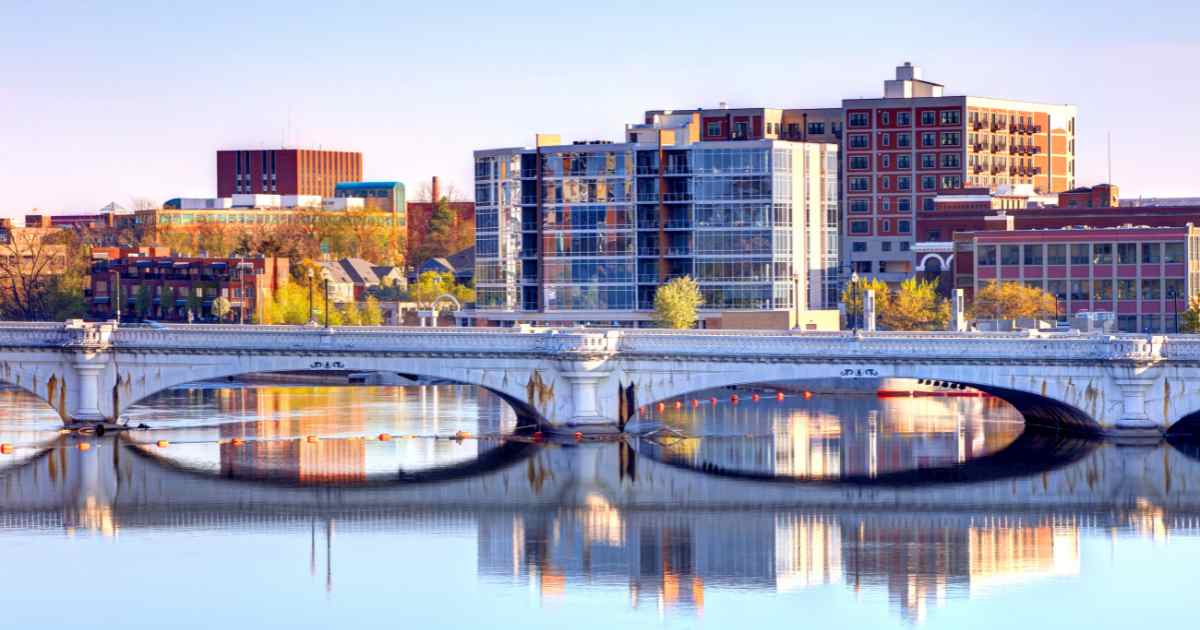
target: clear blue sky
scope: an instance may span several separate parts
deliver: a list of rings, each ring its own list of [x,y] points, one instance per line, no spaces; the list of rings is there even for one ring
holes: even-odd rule
[[[288,144],[362,150],[367,179],[400,179],[413,188],[438,173],[469,195],[472,149],[529,144],[535,132],[561,133],[568,139],[621,138],[622,124],[637,120],[645,109],[718,105],[833,106],[844,97],[877,96],[895,64],[910,59],[953,93],[1077,104],[1078,108],[1078,181],[1084,185],[1105,179],[1105,133],[1112,131],[1114,178],[1125,196],[1200,195],[1194,151],[1200,144],[1200,85],[1193,80],[1200,53],[1200,5],[1192,2],[1099,2],[1077,8],[1041,2],[970,3],[962,7],[884,3],[718,2],[527,2],[339,3],[72,3],[0,1],[0,214],[19,214],[31,209],[82,211],[136,197],[213,196],[215,149],[278,146],[291,127]]]

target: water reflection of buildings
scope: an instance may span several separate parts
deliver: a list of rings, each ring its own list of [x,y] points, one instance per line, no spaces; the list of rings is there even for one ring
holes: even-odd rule
[[[957,515],[881,514],[867,518],[790,512],[715,513],[684,515],[655,511],[617,512],[599,499],[589,509],[483,516],[478,529],[478,559],[480,576],[528,583],[544,597],[562,597],[573,587],[627,587],[632,607],[649,603],[663,609],[698,613],[704,606],[706,589],[737,588],[784,592],[841,583],[855,590],[884,592],[904,617],[915,622],[923,619],[929,606],[951,597],[966,597],[987,589],[1052,576],[1079,573],[1079,530],[1075,521],[1047,519],[1029,523]]]
[[[1023,429],[1022,417],[1008,404],[993,398],[883,398],[856,396],[848,397],[820,397],[807,401],[791,398],[781,402],[767,400],[663,411],[663,422],[688,434],[703,436],[668,442],[661,447],[647,446],[667,459],[695,466],[766,475],[824,478],[850,476],[875,476],[884,473],[960,463],[999,450],[1013,442]]]

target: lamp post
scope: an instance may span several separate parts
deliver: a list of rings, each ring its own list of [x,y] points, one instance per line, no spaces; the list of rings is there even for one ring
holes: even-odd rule
[[[119,267],[114,275],[114,282],[113,286],[115,291],[115,317],[118,324],[120,323],[121,315],[121,290],[120,292],[121,282],[120,270]]]
[[[329,283],[331,275],[328,269],[322,269],[322,279],[324,283],[324,325],[325,329],[329,329]]]
[[[307,269],[308,287],[308,318],[306,318],[307,322],[312,323],[313,321],[313,290],[314,272],[311,267]]]
[[[239,281],[240,301],[239,308],[239,324],[244,326],[245,320],[246,301],[245,278],[245,268],[242,260],[240,258],[238,263]]]
[[[1058,298],[1056,293],[1051,293],[1054,300],[1054,324],[1056,328],[1058,326],[1059,318],[1059,303]]]
[[[1174,331],[1177,335],[1180,331],[1179,324],[1178,292],[1173,286],[1169,291],[1169,296],[1172,298],[1174,315]]]
[[[853,291],[854,300],[858,305],[858,311],[855,315],[852,321],[852,328],[857,333],[859,318],[861,315],[863,307],[861,295],[861,288],[859,285],[859,277],[856,271],[851,273],[850,280]]]

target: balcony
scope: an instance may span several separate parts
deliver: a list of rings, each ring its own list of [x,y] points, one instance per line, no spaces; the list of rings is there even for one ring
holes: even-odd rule
[[[986,125],[985,121],[978,120],[972,121],[972,129],[976,131],[983,129]]]
[[[981,152],[988,148],[986,144],[980,143],[973,143],[971,146],[972,150],[976,152]]]

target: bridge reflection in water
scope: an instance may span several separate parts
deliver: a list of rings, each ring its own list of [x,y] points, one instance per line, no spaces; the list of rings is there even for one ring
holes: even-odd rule
[[[312,389],[298,388],[220,389],[208,387],[174,391],[137,415],[151,425],[176,427],[100,438],[57,435],[39,422],[5,422],[0,434],[19,448],[0,463],[0,529],[123,533],[232,531],[311,536],[309,567],[323,567],[326,588],[335,588],[337,572],[369,572],[368,566],[335,562],[340,539],[375,531],[434,537],[450,531],[474,534],[476,575],[486,583],[532,590],[543,601],[599,590],[625,592],[630,606],[690,615],[705,610],[707,596],[728,591],[786,593],[825,587],[885,595],[903,619],[915,621],[949,601],[1056,576],[1074,579],[1083,569],[1084,539],[1113,532],[1159,540],[1200,534],[1200,461],[1191,452],[1164,444],[1135,449],[1018,434],[1007,412],[981,400],[864,402],[841,413],[821,400],[790,408],[742,406],[736,413],[678,416],[676,426],[702,427],[707,435],[682,442],[654,441],[543,446],[495,439],[445,439],[468,426],[474,435],[512,432],[515,420],[503,405],[467,390]],[[368,438],[386,429],[421,436],[384,442]],[[752,433],[767,420],[772,434],[735,441],[734,434]],[[12,402],[0,397],[0,412],[11,412]],[[410,403],[423,411],[405,417]]]

